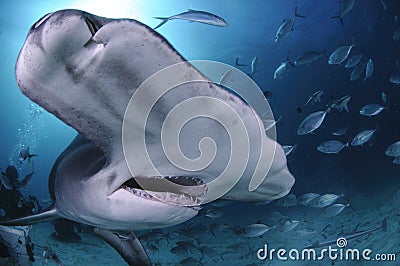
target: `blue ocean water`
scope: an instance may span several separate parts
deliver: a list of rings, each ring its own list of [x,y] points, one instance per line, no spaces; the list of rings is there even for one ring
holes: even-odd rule
[[[45,14],[62,9],[79,9],[104,17],[135,19],[151,27],[158,25],[159,20],[153,18],[173,15],[189,9],[209,11],[224,18],[229,23],[226,28],[178,20],[170,21],[157,30],[186,60],[216,60],[234,66],[236,56],[243,63],[249,64],[255,56],[258,61],[257,71],[252,77],[262,90],[273,92],[269,102],[276,118],[282,115],[281,122],[277,124],[277,140],[282,145],[297,145],[294,151],[287,157],[289,169],[297,180],[291,192],[298,196],[310,192],[344,194],[346,199],[341,203],[350,202],[355,210],[346,209],[332,219],[320,218],[315,210],[298,206],[286,207],[277,206],[275,201],[263,206],[247,203],[231,203],[223,208],[223,216],[216,218],[195,217],[189,223],[162,232],[170,241],[155,242],[162,256],[149,252],[162,265],[174,265],[189,256],[167,252],[173,247],[172,243],[192,235],[201,245],[214,242],[218,244],[213,249],[218,254],[188,253],[200,263],[213,263],[223,265],[241,265],[262,263],[255,255],[255,251],[268,239],[283,241],[275,246],[289,244],[294,237],[294,232],[268,232],[269,238],[244,238],[231,230],[227,233],[218,233],[218,241],[210,232],[210,224],[227,224],[234,229],[260,221],[272,225],[277,221],[271,218],[277,211],[292,219],[301,220],[304,227],[320,230],[329,222],[333,226],[329,234],[332,238],[343,226],[345,231],[351,230],[351,226],[360,223],[367,229],[379,224],[385,214],[391,224],[391,233],[375,232],[397,250],[378,250],[399,255],[399,198],[392,197],[400,188],[399,165],[392,163],[393,158],[385,155],[386,147],[400,139],[400,125],[398,121],[400,98],[400,88],[389,81],[390,76],[398,72],[400,56],[400,41],[393,40],[393,33],[400,28],[400,3],[395,0],[356,0],[353,9],[343,17],[344,25],[338,20],[330,18],[340,13],[340,2],[335,0],[316,1],[280,0],[162,1],[151,0],[89,1],[36,1],[15,1],[3,3],[0,18],[0,39],[3,47],[0,52],[2,88],[0,92],[2,121],[0,160],[0,167],[3,171],[10,164],[16,164],[21,177],[31,172],[31,164],[19,164],[18,157],[21,149],[29,146],[32,153],[40,155],[33,158],[35,173],[31,182],[21,192],[24,196],[33,195],[43,202],[49,200],[48,177],[52,166],[57,157],[76,135],[75,131],[22,94],[16,85],[14,71],[16,59],[31,26]],[[360,54],[373,59],[374,69],[372,77],[364,82],[364,74],[354,82],[349,80],[351,69],[347,69],[342,65],[329,65],[325,56],[308,65],[290,66],[283,79],[274,79],[274,72],[287,57],[292,61],[301,54],[311,50],[324,52],[329,56],[338,46],[355,44],[349,56]],[[325,110],[330,102],[346,95],[350,95],[349,112],[332,110],[327,115],[321,127],[312,134],[299,136],[295,133],[300,123],[312,112]],[[361,130],[374,129],[377,124],[378,129],[370,141],[361,146],[344,148],[339,154],[323,154],[315,148],[325,140],[337,139],[347,143]],[[275,43],[275,34],[283,19],[293,17],[296,6],[305,19],[296,17],[293,29],[284,40]],[[359,109],[369,103],[379,103],[388,107],[378,115],[373,117],[360,116]],[[296,108],[304,103],[316,90],[323,90],[322,101],[306,107],[304,112],[299,114]],[[226,250],[228,246],[238,242],[249,244],[250,250],[233,249],[233,255]],[[346,135],[335,137],[331,133],[339,127],[350,127]],[[302,246],[316,239],[299,239],[292,246]],[[181,228],[194,228],[192,232],[178,235]],[[387,96],[387,104],[382,103],[381,96],[383,91]],[[246,73],[250,72],[250,66],[237,67]],[[373,240],[368,238],[362,241],[367,247]],[[47,235],[54,231],[49,223]],[[204,211],[215,207],[207,204]],[[279,265],[275,260],[271,265]],[[201,223],[205,228],[198,228]]]

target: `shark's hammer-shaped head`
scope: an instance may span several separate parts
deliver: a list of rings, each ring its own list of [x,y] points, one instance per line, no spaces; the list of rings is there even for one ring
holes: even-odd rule
[[[24,94],[69,125],[76,129],[80,134],[58,159],[53,168],[49,183],[51,193],[55,202],[56,215],[80,222],[108,229],[144,229],[170,226],[186,221],[197,214],[196,199],[202,192],[197,193],[192,190],[188,193],[166,191],[159,187],[155,188],[152,195],[141,188],[136,181],[141,178],[156,180],[161,177],[141,176],[133,178],[127,166],[123,155],[121,136],[122,123],[125,109],[134,90],[149,76],[159,69],[174,63],[184,61],[159,35],[155,36],[151,29],[134,20],[115,20],[99,17],[77,10],[63,10],[46,15],[33,25],[19,56],[16,66],[16,78],[19,87]],[[193,177],[164,177],[178,184],[199,187],[198,191],[206,189],[201,181]],[[145,37],[151,39],[147,49],[136,49],[146,43]],[[171,49],[160,54],[152,52],[166,47]],[[125,59],[123,54],[133,52]],[[151,66],[146,67],[147,60],[151,62]],[[137,58],[132,63],[131,57]]]
[[[63,10],[46,15],[32,26],[16,63],[16,78],[19,87],[24,94],[66,123],[78,131],[79,135],[56,161],[49,179],[50,191],[55,202],[55,208],[52,212],[14,221],[8,224],[26,224],[45,220],[55,215],[106,229],[145,229],[169,226],[184,222],[197,214],[199,201],[206,194],[233,200],[250,201],[262,201],[276,199],[288,194],[295,181],[286,166],[286,158],[280,145],[266,134],[260,118],[251,106],[241,98],[209,80],[188,62],[158,33],[137,21],[128,19],[107,19],[76,10]],[[204,160],[203,168],[182,167],[171,160],[178,158],[178,162],[196,161],[203,162],[202,151],[216,151],[209,156],[213,161]],[[176,145],[171,146],[161,140],[180,127],[178,142],[175,134],[167,139]],[[184,125],[176,127],[170,115],[178,112]],[[171,89],[159,97],[159,86]],[[147,161],[148,156],[157,168],[156,174]],[[237,183],[233,183],[228,179],[238,173]],[[170,157],[163,153],[164,149],[169,149]],[[228,178],[216,178],[226,173]],[[171,83],[170,77],[179,84]],[[145,141],[146,151],[141,148]],[[206,113],[197,114],[200,109]],[[186,156],[180,156],[181,149]],[[214,179],[219,181],[212,186]],[[176,72],[172,66],[178,66]],[[193,117],[191,111],[196,111]]]

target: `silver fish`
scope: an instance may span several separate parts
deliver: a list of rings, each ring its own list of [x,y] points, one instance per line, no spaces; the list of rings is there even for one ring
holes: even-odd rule
[[[398,141],[394,143],[390,145],[389,145],[385,151],[385,155],[390,156],[396,157],[400,156],[400,141]]]
[[[309,206],[317,208],[322,208],[330,205],[334,203],[334,202],[345,195],[341,194],[339,195],[335,194],[325,194],[315,199],[310,202]]]
[[[350,77],[350,81],[354,81],[356,80],[360,77],[364,70],[366,66],[366,60],[362,60],[356,65],[351,73]]]
[[[326,217],[333,217],[337,215],[341,212],[347,207],[350,207],[350,204],[344,204],[336,203],[338,204],[333,204],[324,208],[321,213],[321,216]]]
[[[281,221],[278,227],[280,231],[284,232],[288,232],[293,230],[293,229],[299,225],[300,221],[296,220],[283,220],[285,221]]]
[[[356,0],[342,0],[340,4],[340,15],[330,17],[333,19],[339,19],[341,23],[342,27],[344,24],[343,19],[344,15],[345,15],[351,11],[354,5],[355,1]]]
[[[400,72],[396,73],[390,76],[390,82],[395,84],[398,85],[400,84]]]
[[[293,29],[296,17],[306,18],[305,17],[297,13],[297,6],[295,9],[295,13],[293,17],[289,19],[284,19],[276,32],[275,41],[278,42],[282,40],[287,37],[290,32],[294,30]]]
[[[344,128],[339,128],[333,132],[332,131],[332,135],[337,136],[342,136],[346,134],[349,128],[350,127],[342,127]]]
[[[382,229],[385,233],[387,229],[387,218],[385,217],[380,225],[374,228],[368,229],[369,230],[356,231],[357,229],[352,230],[352,232],[345,234],[343,234],[343,233],[339,235],[339,238],[345,238],[347,241],[367,235],[373,232]],[[338,244],[337,243],[338,237],[336,237],[336,238],[322,242],[317,241],[313,244],[305,247],[305,249],[314,249],[326,247],[334,245]]]
[[[381,95],[382,102],[385,104],[387,104],[387,96],[385,92],[382,92]]]
[[[44,248],[43,246],[42,260],[47,263],[50,258],[55,264],[59,266],[63,266],[65,265],[55,253],[50,247],[46,246]]]
[[[350,45],[341,46],[334,50],[329,57],[328,62],[330,64],[340,64],[347,59],[348,56],[354,46],[354,44]]]
[[[228,230],[232,230],[231,226],[230,226],[226,224],[215,223],[211,225],[210,226],[210,231],[213,235],[214,237],[216,232],[227,232]]]
[[[379,104],[369,104],[362,107],[359,112],[360,114],[365,116],[369,116],[369,117],[377,115],[385,109],[387,108]]]
[[[297,204],[297,199],[295,195],[293,194],[289,194],[284,197],[278,200],[276,205],[279,206],[283,207],[287,207],[296,206]]]
[[[183,259],[179,262],[179,265],[184,266],[196,266],[203,265],[203,263],[199,262],[201,261],[195,259],[191,257]]]
[[[296,237],[301,238],[314,238],[318,236],[321,232],[318,231],[314,229],[308,228],[303,228],[295,231],[295,233]]]
[[[189,251],[189,249],[187,247],[183,246],[175,246],[170,249],[170,252],[176,255],[183,256],[187,255]]]
[[[335,140],[331,140],[324,142],[317,146],[317,150],[323,153],[328,154],[338,154],[344,147],[348,147],[349,144],[347,143],[345,144],[339,141]]]
[[[30,151],[29,145],[26,149],[22,149],[19,154],[19,160],[21,165],[23,161],[27,160],[28,162],[29,163],[32,157],[39,156],[36,154],[31,154]]]
[[[352,57],[348,59],[345,65],[345,68],[350,68],[354,67],[359,63],[363,56],[363,54],[359,54],[359,55],[352,56]]]
[[[321,196],[319,193],[307,193],[298,197],[298,204],[301,205],[305,206],[309,205],[310,202],[315,199]]]
[[[400,40],[400,28],[398,29],[396,29],[393,34],[393,40],[397,41]]]
[[[354,146],[358,146],[362,145],[370,140],[374,134],[378,129],[378,125],[375,129],[372,129],[364,130],[360,132],[355,136],[351,142],[351,145]]]
[[[305,64],[309,64],[315,61],[321,57],[322,56],[327,56],[325,52],[312,51],[308,51],[299,56],[295,59],[294,64],[296,66]]]
[[[228,200],[217,200],[212,202],[211,201],[211,205],[212,205],[219,208],[223,207],[229,204],[230,203],[232,202]]]
[[[256,72],[258,63],[257,57],[254,57],[251,62],[251,71],[249,76],[252,77],[253,77]]]
[[[270,215],[270,217],[271,223],[276,224],[283,219],[288,219],[288,216],[287,216],[283,214],[278,211],[273,211]]]
[[[302,121],[297,130],[297,134],[299,135],[303,135],[308,134],[314,131],[319,128],[324,120],[326,115],[330,110],[330,108],[328,108],[324,111],[318,111],[313,113],[309,115]]]
[[[279,116],[279,118],[277,120],[273,119],[272,120],[268,119],[262,119],[263,122],[265,126],[265,131],[268,131],[275,126],[276,126],[277,123],[279,123],[282,117],[283,116]]]
[[[383,9],[383,11],[386,11],[387,9],[387,4],[382,0],[379,1],[381,2]]]
[[[321,102],[321,97],[323,93],[323,91],[321,90],[319,90],[309,97],[306,103],[296,109],[300,113],[302,113],[303,110],[309,103],[314,104],[317,102]]]
[[[373,63],[372,59],[370,59],[372,58],[368,59],[366,67],[365,74],[364,82],[368,79],[372,77],[373,71],[374,70]]]
[[[283,79],[286,75],[289,69],[289,65],[294,66],[290,61],[288,57],[286,61],[281,63],[279,67],[275,70],[274,75],[274,79]]]
[[[263,235],[270,230],[275,228],[264,224],[258,223],[257,223],[250,225],[246,226],[243,228],[243,232],[240,234],[246,237],[259,237]]]
[[[341,99],[336,100],[331,103],[330,108],[333,108],[341,112],[341,111],[346,110],[348,113],[349,111],[348,107],[348,103],[351,99],[351,96],[349,95],[347,95],[340,98]]]
[[[216,209],[208,209],[205,214],[205,217],[212,218],[214,219],[217,218],[221,217],[223,214],[222,210],[220,209],[214,208]]]
[[[292,146],[294,145],[283,145],[282,147],[284,151],[285,155],[286,156],[287,156],[296,148],[297,144],[296,145]]]
[[[154,17],[163,21],[154,28],[155,29],[156,29],[160,27],[170,20],[177,19],[185,20],[193,22],[197,22],[211,25],[223,27],[228,26],[228,24],[223,18],[216,15],[208,12],[189,9],[188,10],[188,11],[175,15],[168,17]]]

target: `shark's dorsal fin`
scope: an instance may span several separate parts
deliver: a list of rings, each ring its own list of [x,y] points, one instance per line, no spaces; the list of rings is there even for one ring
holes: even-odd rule
[[[53,207],[41,213],[24,217],[0,222],[1,225],[12,226],[17,226],[30,225],[43,222],[54,220],[62,217],[59,216],[59,215],[57,210]]]

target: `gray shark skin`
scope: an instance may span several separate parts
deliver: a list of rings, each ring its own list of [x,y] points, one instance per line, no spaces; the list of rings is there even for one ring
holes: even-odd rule
[[[132,265],[150,266],[151,264],[146,252],[140,242],[136,235],[133,231],[128,232],[128,234],[124,235],[123,239],[118,235],[108,230],[98,228],[94,228],[94,233],[100,237],[116,249],[124,259],[126,261]]]
[[[177,63],[184,63],[187,74],[195,80],[207,80],[204,76],[193,67],[160,35],[150,28],[133,19],[108,19],[77,10],[61,10],[45,16],[32,26],[16,63],[16,81],[22,93],[80,133],[55,162],[49,178],[49,187],[54,203],[54,207],[44,213],[0,223],[6,225],[22,225],[38,223],[61,217],[102,229],[127,231],[167,227],[184,222],[198,214],[198,208],[192,204],[180,204],[182,194],[193,202],[207,191],[206,182],[210,181],[222,171],[230,146],[223,129],[206,120],[199,120],[194,129],[183,135],[183,144],[197,141],[198,127],[210,133],[221,151],[205,171],[185,171],[171,164],[162,154],[159,133],[163,120],[178,101],[201,95],[211,96],[224,102],[233,108],[244,122],[249,135],[251,151],[248,164],[243,176],[233,188],[221,198],[248,201],[261,201],[277,199],[286,195],[294,184],[294,178],[287,168],[285,155],[280,145],[265,135],[258,135],[259,118],[250,106],[238,97],[210,82],[194,86],[185,84],[178,90],[166,95],[154,109],[156,119],[149,122],[146,131],[146,140],[149,144],[148,150],[165,178],[182,185],[180,190],[169,192],[159,186],[159,177],[150,175],[148,169],[129,169],[125,160],[122,143],[122,127],[125,111],[134,92],[148,77],[160,70]],[[261,184],[253,191],[249,192],[248,185],[253,171],[258,162],[259,142],[263,141],[267,153],[272,159],[270,171]],[[148,180],[153,185],[149,190],[156,191],[162,200],[154,198],[137,184],[136,179]],[[183,149],[195,158],[198,151],[187,145]],[[137,157],[140,161],[142,155],[138,153]]]

